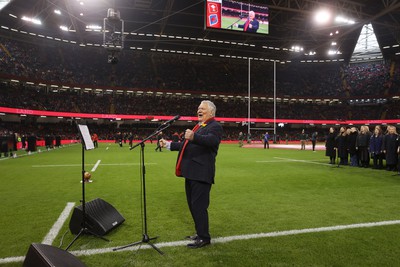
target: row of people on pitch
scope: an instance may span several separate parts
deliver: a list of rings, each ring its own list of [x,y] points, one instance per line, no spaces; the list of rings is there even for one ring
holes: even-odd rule
[[[397,134],[396,127],[388,125],[385,134],[380,126],[375,126],[373,133],[370,132],[368,125],[362,125],[359,130],[355,127],[341,127],[338,134],[335,133],[335,130],[332,126],[326,139],[326,156],[330,157],[330,163],[335,165],[336,157],[337,155],[340,165],[349,165],[349,157],[350,159],[350,166],[369,167],[371,158],[373,161],[373,168],[378,169],[383,169],[384,167],[383,161],[386,160],[386,169],[391,171],[400,170],[400,143],[400,136]]]

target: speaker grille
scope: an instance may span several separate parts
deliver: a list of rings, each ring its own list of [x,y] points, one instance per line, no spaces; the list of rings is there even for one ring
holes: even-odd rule
[[[97,198],[85,204],[86,216],[86,228],[93,233],[101,236],[106,234],[113,229],[121,224],[125,221],[124,217],[109,203],[99,198]],[[83,212],[82,205],[75,207],[75,208],[71,218],[70,225],[70,229],[72,234],[78,234],[83,227]]]
[[[30,245],[30,246],[22,267],[46,267],[50,266],[65,267],[85,267],[86,265],[81,262],[78,258],[66,251],[52,246],[43,244],[34,243]]]

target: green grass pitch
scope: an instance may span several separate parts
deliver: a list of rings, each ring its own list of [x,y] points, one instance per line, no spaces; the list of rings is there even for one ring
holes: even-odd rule
[[[209,210],[211,235],[214,239],[242,235],[375,222],[400,220],[400,177],[391,172],[369,169],[331,166],[321,150],[317,152],[279,149],[251,149],[225,144],[220,147],[217,162],[216,182],[211,191],[211,204]],[[88,266],[400,266],[400,224],[308,233],[218,242],[197,250],[191,250],[182,245],[160,248],[166,254],[162,256],[152,249],[140,249],[136,251],[122,251],[78,257]],[[56,221],[68,202],[75,202],[77,206],[81,197],[81,146],[77,144],[62,148],[26,156],[21,151],[16,159],[0,160],[0,239],[0,260],[11,257],[25,256],[30,243],[41,242]],[[99,159],[101,164],[92,173],[93,183],[86,184],[86,201],[101,198],[113,205],[126,219],[123,224],[106,235],[110,243],[85,234],[73,244],[69,251],[115,247],[142,240],[141,203],[140,149],[129,150],[127,144],[122,148],[113,143],[100,143],[100,148],[85,152],[86,171],[90,171]],[[184,236],[194,233],[193,224],[186,204],[183,179],[174,176],[174,169],[177,153],[168,151],[155,152],[155,144],[145,144],[148,232],[150,237],[160,236],[154,243],[183,241]],[[52,244],[58,247],[63,236],[63,249],[75,238],[68,230],[69,217]],[[20,261],[2,264],[0,266],[22,266]]]

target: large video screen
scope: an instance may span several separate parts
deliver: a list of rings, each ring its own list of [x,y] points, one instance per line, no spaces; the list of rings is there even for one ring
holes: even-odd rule
[[[226,0],[206,0],[205,21],[205,27],[211,29],[218,29],[236,31],[248,33],[267,34],[269,33],[269,11],[267,6],[253,3],[252,4],[238,1]]]

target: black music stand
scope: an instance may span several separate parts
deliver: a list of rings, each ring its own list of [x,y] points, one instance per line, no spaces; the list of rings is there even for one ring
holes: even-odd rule
[[[129,247],[142,244],[147,244],[153,248],[162,255],[165,254],[150,241],[158,238],[158,236],[154,237],[149,237],[148,233],[147,220],[146,196],[145,174],[147,172],[145,171],[144,152],[145,142],[158,134],[169,127],[170,127],[173,121],[168,121],[160,126],[158,129],[151,134],[140,142],[134,146],[129,149],[131,150],[135,148],[140,145],[141,146],[140,161],[140,172],[142,180],[142,215],[141,213],[142,219],[142,229],[143,233],[142,240],[120,247],[112,249],[115,251],[120,250]]]
[[[81,199],[82,207],[82,225],[81,223],[82,228],[65,250],[68,250],[77,239],[81,236],[85,234],[89,234],[97,237],[102,239],[106,241],[110,241],[109,240],[101,236],[96,234],[89,230],[86,226],[86,221],[85,198],[85,166],[84,155],[85,149],[88,150],[94,149],[94,145],[89,132],[87,125],[79,125],[78,123],[78,129],[81,137],[82,151],[82,168],[81,173],[82,179],[81,184],[82,182],[82,201]]]

